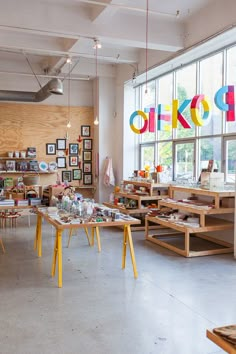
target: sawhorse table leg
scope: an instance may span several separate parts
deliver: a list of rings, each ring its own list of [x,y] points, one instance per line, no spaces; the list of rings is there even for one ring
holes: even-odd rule
[[[133,267],[134,277],[137,278],[138,276],[137,268],[136,263],[134,250],[132,237],[131,232],[130,225],[125,225],[124,228],[123,243],[122,262],[122,269],[126,268],[125,267],[126,261],[126,254],[127,240],[129,244],[130,253]]]
[[[98,251],[101,252],[101,246],[100,235],[99,228],[97,225],[96,227],[92,227],[91,234],[91,241],[90,245],[93,246],[94,246],[94,229],[96,233],[96,237],[98,246]]]
[[[58,260],[58,287],[61,288],[62,286],[62,230],[57,230],[56,233],[54,248],[53,258],[52,265],[52,270],[51,272],[52,276],[55,276],[56,268],[56,264]]]
[[[42,216],[38,214],[37,216],[36,233],[34,243],[34,250],[38,250],[38,257],[41,257],[42,255]]]

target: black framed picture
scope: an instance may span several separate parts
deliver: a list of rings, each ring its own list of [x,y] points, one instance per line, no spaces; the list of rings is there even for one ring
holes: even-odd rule
[[[92,173],[92,163],[90,162],[87,162],[83,163],[83,173]]]
[[[92,139],[84,139],[83,142],[83,150],[92,150]]]
[[[66,139],[56,139],[56,146],[57,150],[65,150],[66,148]]]
[[[80,169],[74,169],[73,168],[72,173],[73,180],[81,180],[82,178],[82,170]]]
[[[92,151],[83,151],[83,161],[91,161],[92,159]]]
[[[72,155],[78,155],[78,144],[71,143],[70,145],[69,143],[69,154]]]
[[[84,137],[90,137],[90,126],[88,125],[82,125],[81,128],[81,136]]]
[[[66,168],[66,157],[57,157],[56,160],[57,164],[57,168]]]
[[[78,166],[78,156],[69,156],[69,166]]]
[[[46,146],[46,154],[49,155],[55,155],[56,153],[56,144],[54,143],[47,143]]]
[[[65,182],[71,182],[71,171],[67,170],[63,170],[65,171],[62,171],[62,181]]]
[[[86,185],[91,185],[92,183],[92,174],[83,174],[83,184]]]

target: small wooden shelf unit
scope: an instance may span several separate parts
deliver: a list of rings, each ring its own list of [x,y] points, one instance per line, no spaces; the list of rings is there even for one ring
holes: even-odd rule
[[[184,211],[199,217],[199,227],[191,227],[191,224],[187,225],[182,225],[173,220],[167,219],[163,219],[157,216],[146,216],[145,220],[146,230],[146,239],[150,241],[173,251],[183,256],[187,257],[202,256],[233,252],[233,244],[208,235],[211,232],[218,231],[233,230],[235,224],[231,221],[225,220],[217,217],[217,215],[228,214],[234,213],[234,208],[230,207],[220,207],[222,198],[233,197],[235,196],[235,192],[226,190],[218,191],[212,191],[199,188],[191,188],[180,186],[170,186],[169,190],[170,196],[173,199],[175,192],[187,192],[193,195],[201,195],[214,198],[213,199],[210,204],[214,204],[211,209],[206,206],[209,202],[204,205],[197,205],[191,204],[180,201],[177,201],[169,199],[159,201],[159,207],[166,207],[177,210]],[[215,248],[195,251],[191,250],[190,243],[191,236],[198,237],[218,245]],[[184,237],[184,248],[177,247],[176,245],[171,244],[170,237],[176,237],[176,235]],[[154,223],[158,225],[159,234],[149,234],[150,223]],[[165,241],[166,237],[169,240]]]
[[[115,192],[115,198],[124,198],[129,201],[129,200],[133,200],[137,202],[137,207],[133,208],[126,208],[123,204],[122,206],[107,202],[103,203],[105,206],[119,210],[123,214],[131,215],[136,218],[140,219],[144,221],[144,217],[150,210],[150,208],[144,206],[143,203],[148,203],[148,202],[156,204],[156,209],[158,206],[158,201],[164,198],[168,198],[168,189],[169,185],[165,184],[155,183],[140,181],[128,180],[124,180],[124,187],[131,184],[137,189],[141,187],[145,187],[147,195],[140,195],[132,193],[125,192],[119,191],[121,192]],[[132,231],[139,230],[145,230],[145,225],[139,226],[134,225],[131,227]],[[153,228],[151,225],[150,228]]]

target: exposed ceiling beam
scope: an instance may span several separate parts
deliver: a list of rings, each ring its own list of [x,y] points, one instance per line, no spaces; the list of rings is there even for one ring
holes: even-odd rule
[[[128,6],[121,4],[109,2],[110,3],[105,3],[100,1],[92,0],[76,0],[79,2],[95,5],[105,7],[113,7],[130,11],[134,11],[139,12],[146,13],[146,9],[145,8],[141,8]],[[176,13],[168,13],[149,10],[149,13],[154,15],[163,16],[174,17],[178,17],[179,15],[179,11],[177,10],[176,9]]]

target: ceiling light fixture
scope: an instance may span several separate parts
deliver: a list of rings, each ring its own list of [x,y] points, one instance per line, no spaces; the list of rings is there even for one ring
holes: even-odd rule
[[[71,70],[70,66],[72,63],[72,61],[68,63],[69,70],[68,77],[68,115],[67,128],[71,128],[71,124],[70,117],[71,119],[70,104],[70,76]]]
[[[95,45],[95,62],[96,72],[95,95],[95,108],[96,106],[95,110],[96,114],[95,115],[94,125],[98,125],[99,124],[98,113],[98,105],[99,101],[98,92],[98,57],[97,53],[98,47],[99,46]],[[94,41],[96,41],[95,39]]]
[[[148,23],[149,7],[149,0],[146,0],[146,50],[145,52],[146,56],[145,54],[146,70],[146,81],[145,86],[146,84],[145,91],[145,95],[147,95],[148,91],[148,86],[147,88],[148,84]]]
[[[71,64],[72,64],[72,60],[69,56],[68,58],[67,56],[66,63]]]
[[[101,42],[97,39],[95,37],[94,42],[94,44],[93,49],[97,49],[95,48],[100,49],[102,48]]]

